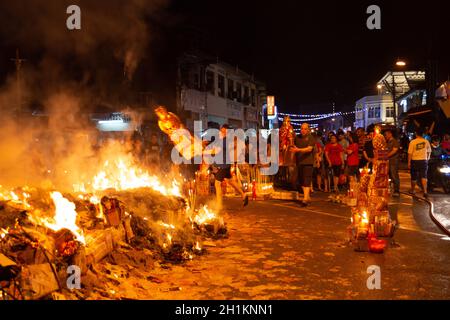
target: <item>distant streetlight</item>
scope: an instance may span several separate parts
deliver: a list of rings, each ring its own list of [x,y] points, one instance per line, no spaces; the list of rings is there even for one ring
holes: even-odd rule
[[[377,86],[378,91],[378,95],[381,95],[382,93],[382,86],[383,85],[379,84]]]
[[[392,96],[394,115],[394,124],[397,128],[397,116],[398,110],[397,112],[396,98],[395,77],[394,72],[391,72],[392,80]],[[398,59],[397,58],[396,65],[398,67],[402,67],[406,66],[406,62],[404,60]]]

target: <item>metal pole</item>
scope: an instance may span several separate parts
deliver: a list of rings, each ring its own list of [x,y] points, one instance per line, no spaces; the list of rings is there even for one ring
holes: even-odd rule
[[[393,103],[394,117],[394,124],[397,129],[397,113],[396,100],[396,96],[395,81],[394,72],[391,72],[392,78],[392,99]]]

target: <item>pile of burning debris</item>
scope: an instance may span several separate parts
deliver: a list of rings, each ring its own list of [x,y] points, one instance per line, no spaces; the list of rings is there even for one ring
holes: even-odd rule
[[[159,179],[118,160],[114,165],[108,164],[114,174],[105,170],[96,175],[87,189],[83,184],[76,185],[73,192],[63,193],[28,187],[12,189],[0,188],[0,299],[58,299],[62,297],[76,299],[116,298],[112,289],[106,290],[104,280],[121,278],[121,272],[113,269],[120,268],[122,264],[135,267],[151,265],[150,261],[159,261],[163,263],[181,263],[205,252],[201,242],[208,238],[226,237],[227,231],[224,221],[202,204],[197,211],[188,197],[184,197],[179,183],[175,180],[167,187]],[[82,281],[80,290],[68,290],[68,270],[79,271],[80,275],[93,281]],[[91,287],[87,282],[95,282]]]

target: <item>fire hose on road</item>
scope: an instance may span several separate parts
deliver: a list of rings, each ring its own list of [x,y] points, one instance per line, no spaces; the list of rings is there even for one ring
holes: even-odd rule
[[[432,221],[448,236],[450,236],[450,230],[447,229],[436,217],[434,211],[434,203],[428,199],[423,198],[416,195],[413,195],[406,192],[400,192],[403,194],[411,197],[417,200],[426,202],[429,206],[429,215]]]

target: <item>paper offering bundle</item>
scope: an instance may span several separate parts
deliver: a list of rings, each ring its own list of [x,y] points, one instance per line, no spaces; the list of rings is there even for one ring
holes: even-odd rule
[[[393,238],[397,225],[397,223],[391,219],[388,209],[388,203],[390,195],[389,190],[389,164],[386,159],[387,153],[382,135],[378,134],[375,148],[376,155],[372,173],[369,173],[365,170],[357,187],[351,184],[348,198],[356,197],[356,206],[352,208],[351,224],[348,228],[349,239],[356,251],[368,251],[376,253],[382,253],[388,247],[388,241],[380,238]],[[350,199],[347,204],[351,205]]]

